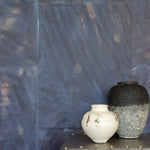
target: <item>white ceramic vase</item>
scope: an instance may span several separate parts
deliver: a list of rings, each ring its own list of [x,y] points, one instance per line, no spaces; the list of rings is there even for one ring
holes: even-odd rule
[[[108,105],[102,105],[97,104],[95,105],[91,105],[91,110],[84,115],[81,124],[84,131],[87,135],[90,138],[96,143],[105,143],[114,135],[118,128],[119,124],[119,122],[116,115],[112,112],[108,110]]]

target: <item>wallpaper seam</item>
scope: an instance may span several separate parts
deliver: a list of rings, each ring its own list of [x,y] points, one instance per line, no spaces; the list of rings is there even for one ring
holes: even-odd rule
[[[36,150],[38,150],[38,133],[39,119],[39,111],[38,107],[39,103],[39,12],[38,8],[39,10],[38,4],[39,4],[38,0],[36,0],[36,25],[37,29],[36,33],[37,31],[36,36],[36,45],[37,59],[37,81],[36,79],[37,85],[36,83],[37,87],[37,92],[36,107],[36,135],[35,140]]]
[[[133,80],[133,76],[132,72],[133,66],[133,53],[132,40],[132,8],[131,10],[132,4],[132,0],[129,4],[131,5],[130,10],[130,44],[131,58],[131,82]]]

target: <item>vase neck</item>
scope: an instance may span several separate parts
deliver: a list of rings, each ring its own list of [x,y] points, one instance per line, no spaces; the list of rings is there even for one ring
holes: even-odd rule
[[[91,110],[94,111],[108,111],[108,105],[103,105],[105,104],[101,105],[103,104],[94,104],[96,105],[91,105]]]
[[[138,82],[136,81],[127,81],[123,82],[118,82],[118,85],[134,85],[132,84],[138,85]]]

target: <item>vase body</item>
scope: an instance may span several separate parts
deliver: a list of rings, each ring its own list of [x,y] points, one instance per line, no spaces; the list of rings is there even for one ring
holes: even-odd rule
[[[146,90],[143,86],[139,85],[138,82],[119,82],[117,86],[112,87],[109,93],[108,103],[109,107],[109,109],[117,115],[119,122],[119,127],[117,131],[117,134],[122,138],[138,138],[143,131],[145,127],[148,118],[149,106],[149,99],[148,94]]]
[[[114,134],[117,131],[119,123],[117,117],[114,113],[109,111],[108,109],[108,105],[91,105],[91,111],[87,112],[83,117],[81,124],[84,131],[87,135],[89,137],[96,143],[104,143],[108,141]]]

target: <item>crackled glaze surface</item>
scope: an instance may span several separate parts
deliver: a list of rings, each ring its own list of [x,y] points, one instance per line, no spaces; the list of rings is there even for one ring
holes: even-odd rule
[[[119,107],[111,106],[109,107],[111,111],[112,111],[117,115],[119,122],[119,127],[117,131],[117,132],[119,135],[119,137],[126,138],[138,138],[143,131],[145,127],[148,117],[149,108],[149,104],[145,104],[143,105],[139,105],[125,106]]]
[[[109,102],[108,102],[110,106],[127,106],[138,105],[149,104],[149,98],[147,90],[142,86],[137,83],[139,82],[119,82],[118,85],[115,86],[110,89],[112,90],[110,90],[108,98],[109,98]]]
[[[148,118],[149,110],[149,97],[146,89],[142,86],[137,83],[139,82],[119,82],[117,86],[112,87],[109,93],[109,100],[108,102],[110,110],[114,112],[117,116],[119,120],[119,128],[117,132],[120,137],[125,138],[138,138],[139,136],[143,131],[145,127]]]

